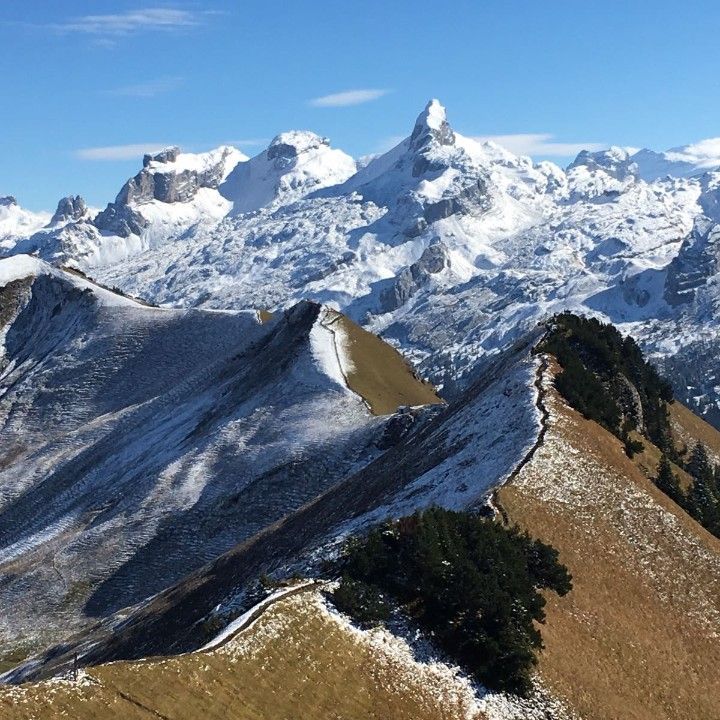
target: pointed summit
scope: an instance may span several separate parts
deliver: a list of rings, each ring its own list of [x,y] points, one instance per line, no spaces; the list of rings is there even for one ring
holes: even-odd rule
[[[431,99],[417,119],[410,140],[411,147],[417,151],[434,141],[441,145],[455,145],[455,135],[447,120],[445,107],[436,99]]]

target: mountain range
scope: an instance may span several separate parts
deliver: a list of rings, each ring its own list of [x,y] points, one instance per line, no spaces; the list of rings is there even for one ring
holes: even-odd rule
[[[404,351],[426,376],[448,389],[468,375],[482,357],[496,352],[546,316],[563,309],[598,315],[637,337],[646,352],[676,380],[675,392],[711,422],[720,422],[713,355],[718,355],[713,318],[717,303],[717,225],[720,220],[718,157],[712,142],[663,152],[614,148],[601,152],[583,152],[566,168],[513,155],[491,142],[480,143],[453,132],[443,107],[433,99],[419,116],[409,136],[387,153],[359,163],[314,133],[297,131],[279,134],[265,151],[250,159],[230,146],[195,155],[173,148],[143,159],[143,169],[124,184],[115,200],[100,212],[90,211],[79,197],[63,198],[51,219],[26,213],[7,198],[2,206],[2,245],[6,254],[31,253],[55,265],[80,269],[102,283],[160,305],[217,309],[281,309],[307,298],[331,305]]]
[[[142,168],[103,210],[89,208],[79,195],[61,199],[54,214],[30,214],[8,196],[0,201],[0,655],[3,670],[0,706],[8,717],[116,717],[118,702],[131,717],[211,717],[250,702],[255,717],[362,717],[383,707],[388,717],[557,718],[700,718],[717,713],[720,541],[655,483],[663,455],[670,453],[683,494],[695,485],[687,470],[692,448],[703,443],[713,463],[720,461],[720,391],[717,329],[720,225],[720,154],[710,142],[662,152],[622,148],[582,153],[564,170],[455,133],[440,102],[430,101],[405,139],[385,154],[357,161],[308,130],[282,133],[252,159],[228,145],[199,155],[171,148],[143,157]],[[566,598],[547,595],[547,623],[532,697],[523,699],[477,687],[408,628],[361,629],[328,606],[321,577],[347,538],[381,521],[437,506],[489,515],[553,544],[572,573],[574,588]],[[542,345],[559,312],[596,317],[632,337],[673,386],[676,400],[667,405],[668,446],[660,447],[644,428],[641,389],[624,375],[601,378],[607,387],[623,386],[622,417],[633,419],[633,436],[578,410],[555,382],[564,369]],[[279,700],[271,687],[279,681],[289,689]]]

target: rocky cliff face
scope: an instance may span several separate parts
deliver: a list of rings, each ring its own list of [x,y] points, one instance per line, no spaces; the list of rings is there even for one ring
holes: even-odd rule
[[[245,157],[232,147],[222,147],[212,152],[194,156],[181,154],[179,147],[171,147],[155,155],[144,155],[143,169],[123,185],[114,202],[96,216],[94,223],[104,233],[125,237],[140,235],[149,223],[142,213],[142,206],[154,200],[166,204],[191,202],[202,188],[217,189],[237,163]]]
[[[64,223],[73,221],[77,221],[85,217],[88,211],[87,207],[84,200],[80,195],[68,196],[63,198],[59,201],[55,212],[51,219],[51,224]]]

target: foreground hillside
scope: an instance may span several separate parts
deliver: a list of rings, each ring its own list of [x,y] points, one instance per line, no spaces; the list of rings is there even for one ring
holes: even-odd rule
[[[528,702],[483,692],[447,666],[428,659],[428,646],[407,650],[403,641],[384,630],[359,631],[328,611],[316,588],[308,587],[234,624],[246,628],[213,650],[147,660],[114,662],[87,668],[78,682],[51,680],[0,691],[9,718],[50,717],[57,707],[76,717],[141,717],[151,712],[161,717],[280,717],[368,717],[423,717],[511,719],[546,718],[694,719],[719,716],[717,621],[720,616],[720,544],[653,484],[660,452],[645,439],[645,449],[630,460],[620,439],[568,406],[552,385],[559,369],[552,357],[527,357],[527,345],[520,354],[531,373],[521,386],[538,408],[534,439],[499,478],[508,480],[492,498],[498,521],[515,524],[556,547],[573,576],[573,590],[562,599],[548,593],[536,691]],[[118,626],[113,637],[95,633],[44,658],[46,668],[70,670],[74,651],[83,663],[157,652],[168,632],[184,638],[177,649],[207,643],[211,635],[189,631],[245,577],[261,566],[263,553],[306,553],[348,513],[358,519],[401,514],[414,505],[403,498],[402,484],[378,506],[376,477],[388,477],[376,468],[373,474],[367,469],[258,538],[227,555],[208,570],[187,579]],[[495,370],[503,392],[492,394],[493,379],[476,387],[475,396],[444,412],[453,420],[438,418],[412,439],[418,445],[415,459],[403,443],[375,463],[389,469],[399,454],[413,471],[423,476],[421,456],[427,454],[437,431],[449,438],[469,421],[511,394],[514,360]],[[671,406],[671,422],[676,443],[704,441],[713,453],[720,449],[720,434],[676,403]],[[456,462],[454,473],[468,461],[459,458],[430,461],[429,477],[441,478],[443,466]],[[444,496],[443,504],[467,504],[460,493]]]
[[[31,684],[0,691],[0,700],[18,717],[50,717],[58,706],[79,717],[113,717],[118,711],[167,717],[236,711],[242,699],[260,719],[284,713],[313,717],[332,706],[344,717],[362,717],[371,708],[384,708],[382,717],[595,718],[699,718],[719,715],[717,623],[720,616],[720,543],[654,485],[661,453],[651,436],[682,465],[700,440],[718,457],[720,434],[676,402],[665,419],[669,388],[643,360],[635,344],[608,328],[565,315],[529,334],[487,363],[450,406],[389,346],[338,312],[306,301],[283,313],[227,312],[155,308],[27,256],[0,260],[2,327],[0,498],[4,682]],[[494,512],[497,522],[516,524],[557,549],[573,577],[573,589],[562,601],[549,594],[534,692],[525,704],[503,695],[488,695],[414,648],[415,656],[387,631],[359,632],[329,611],[315,588],[304,589],[252,615],[261,578],[322,577],[346,538],[388,518],[399,518],[432,505]],[[202,651],[218,632],[247,610],[251,621],[228,644]],[[51,679],[83,667],[80,683]],[[553,346],[568,375],[559,383],[560,366],[546,349]],[[270,690],[279,676],[290,693],[278,696]],[[695,482],[676,465],[683,488]],[[574,394],[566,378],[585,378]],[[583,417],[567,403],[584,403]]]
[[[120,662],[82,670],[76,682],[69,678],[0,690],[0,708],[6,720],[43,720],[66,716],[79,720],[140,719],[149,717],[193,719],[238,718],[245,720],[342,718],[350,720],[372,717],[414,720],[540,720],[551,715],[559,720],[573,717],[562,705],[545,694],[528,701],[478,692],[458,669],[442,661],[428,660],[423,650],[381,628],[362,632],[336,613],[330,611],[318,591],[311,588],[276,602],[248,627],[214,649],[171,658],[154,658],[138,662]]]
[[[558,548],[573,577],[573,592],[560,602],[548,595],[548,619],[543,634],[546,647],[540,658],[539,672],[544,681],[585,719],[695,720],[720,716],[720,646],[717,635],[720,616],[720,542],[701,527],[654,485],[648,474],[656,476],[658,453],[645,439],[646,451],[630,461],[619,439],[566,405],[551,383],[559,368],[553,363],[543,375],[543,404],[548,413],[544,441],[514,480],[500,489],[497,500],[508,520]],[[712,449],[720,447],[720,434],[677,403],[670,407],[676,441],[708,443]]]

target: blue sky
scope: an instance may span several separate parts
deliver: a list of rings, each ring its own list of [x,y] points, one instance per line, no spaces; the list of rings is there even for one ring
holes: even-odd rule
[[[465,135],[508,135],[507,143],[539,157],[565,161],[581,146],[618,144],[662,149],[720,135],[720,4],[715,2],[531,0],[346,2],[334,1],[159,2],[10,0],[0,5],[0,55],[2,66],[0,194],[14,194],[25,207],[52,209],[60,196],[79,192],[98,207],[112,199],[124,180],[138,170],[144,146],[174,144],[198,151],[232,141],[251,156],[283,129],[310,129],[330,137],[333,144],[356,156],[384,149],[396,137],[408,134],[415,117],[430,97],[441,98],[454,128]]]

